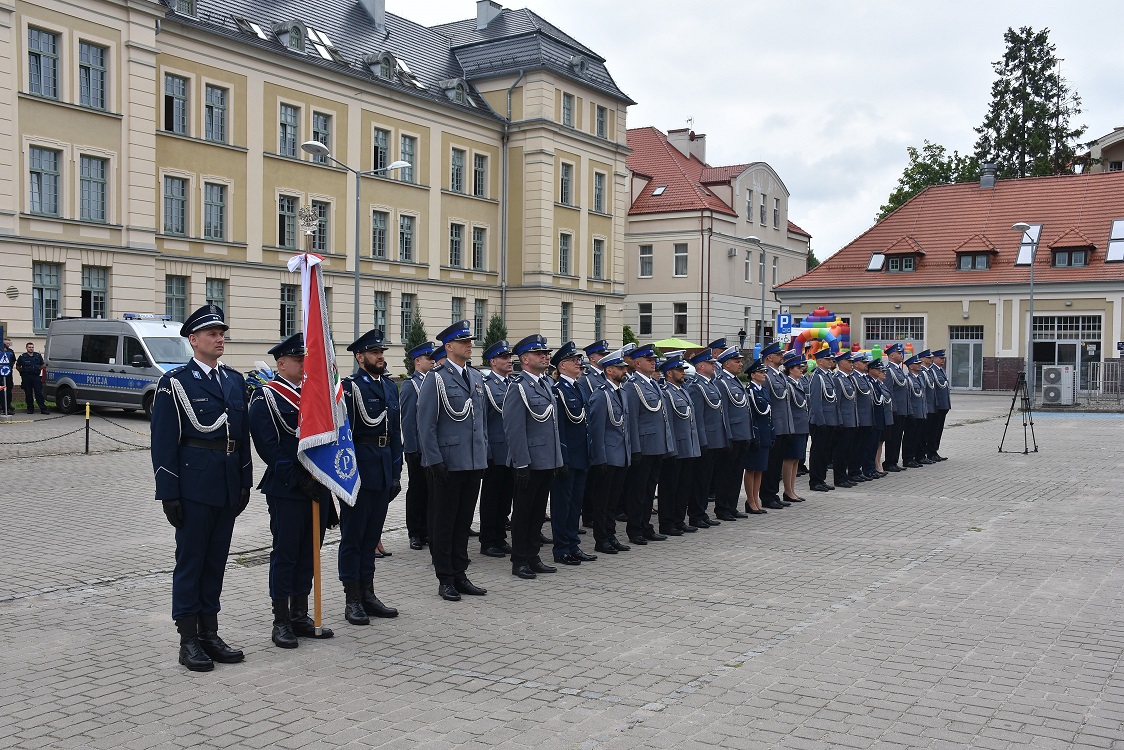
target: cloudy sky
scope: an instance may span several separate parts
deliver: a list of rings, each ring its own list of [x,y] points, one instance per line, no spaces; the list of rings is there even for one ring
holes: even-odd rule
[[[990,98],[992,63],[1004,54],[1003,33],[1010,26],[1049,27],[1065,76],[1083,98],[1083,111],[1076,123],[1088,125],[1087,140],[1122,126],[1119,50],[1109,31],[1121,17],[1117,0],[991,0],[920,2],[897,0],[709,0],[505,0],[505,7],[532,9],[604,57],[619,86],[638,104],[628,110],[629,127],[684,128],[691,117],[695,131],[707,134],[708,162],[717,165],[762,160],[775,167],[791,193],[790,218],[813,235],[813,249],[822,260],[869,227],[906,165],[906,147],[929,140],[963,152],[971,152]],[[473,0],[387,0],[388,11],[428,25],[475,16]]]

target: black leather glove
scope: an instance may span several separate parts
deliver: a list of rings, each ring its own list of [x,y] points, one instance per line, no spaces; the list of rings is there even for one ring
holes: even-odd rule
[[[240,498],[236,515],[240,515],[247,507],[250,499],[251,489],[249,488],[242,488]]]
[[[527,467],[515,468],[514,471],[514,486],[516,491],[523,491],[528,487],[530,476],[530,470],[528,465]]]
[[[392,500],[400,494],[402,490],[402,486],[400,480],[396,480],[392,482],[390,493],[390,499]]]
[[[448,470],[445,463],[442,462],[426,467],[431,480],[444,482],[448,480]]]
[[[321,499],[321,491],[322,487],[311,474],[307,472],[303,472],[301,478],[297,480],[296,486],[299,491],[311,500],[319,502]]]
[[[554,478],[559,479],[565,479],[569,474],[569,470],[567,466],[563,465],[562,466],[556,467],[554,471]]]
[[[161,500],[164,514],[171,525],[177,529],[183,525],[184,518],[182,505],[180,499]]]

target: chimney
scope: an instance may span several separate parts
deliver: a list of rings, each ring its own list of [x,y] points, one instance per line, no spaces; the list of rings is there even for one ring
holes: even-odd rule
[[[995,188],[996,180],[997,165],[993,162],[986,162],[981,164],[982,171],[980,178],[980,189],[986,189]]]
[[[360,4],[372,20],[376,31],[382,33],[386,33],[385,12],[385,0],[359,0]]]
[[[477,30],[482,30],[488,27],[491,22],[502,13],[503,6],[492,0],[477,0],[477,21],[476,26]]]
[[[693,130],[685,129],[669,130],[667,134],[669,143],[688,158],[693,157],[706,164],[706,134],[696,134]]]

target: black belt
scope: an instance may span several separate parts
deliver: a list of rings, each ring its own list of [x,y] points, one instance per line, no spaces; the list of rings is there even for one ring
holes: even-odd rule
[[[238,450],[236,440],[210,440],[190,438],[181,438],[179,444],[183,446],[222,451],[228,454],[233,454]]]
[[[387,435],[382,435],[377,437],[361,437],[357,436],[353,439],[355,444],[368,445],[375,445],[381,448],[387,447],[389,441]]]

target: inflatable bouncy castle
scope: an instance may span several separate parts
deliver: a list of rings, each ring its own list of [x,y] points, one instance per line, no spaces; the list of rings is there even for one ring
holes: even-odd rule
[[[789,348],[804,352],[806,344],[810,342],[816,344],[807,351],[809,359],[813,353],[827,346],[835,354],[844,349],[851,349],[849,325],[824,307],[820,306],[802,320],[799,326],[793,326],[792,337]]]

